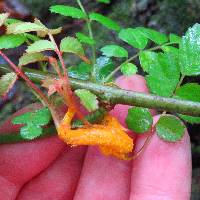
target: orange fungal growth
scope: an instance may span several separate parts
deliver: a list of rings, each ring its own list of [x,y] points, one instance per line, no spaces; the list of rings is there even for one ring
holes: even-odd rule
[[[76,129],[71,129],[70,123],[75,113],[76,112],[70,109],[69,109],[64,118],[58,129],[58,133],[60,138],[68,144],[73,145],[71,146],[84,145],[95,145],[99,146],[100,151],[105,155],[111,155],[121,159],[128,160],[128,153],[132,152],[133,148],[133,142],[132,138],[129,137],[125,131],[125,128],[119,123],[117,119],[112,116],[108,114],[105,116],[101,124],[88,125],[84,125],[83,127]]]

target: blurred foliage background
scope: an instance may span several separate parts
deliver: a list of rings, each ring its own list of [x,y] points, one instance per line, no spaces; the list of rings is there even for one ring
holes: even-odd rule
[[[199,13],[200,7],[200,0],[119,0],[113,0],[108,4],[100,4],[93,0],[82,0],[82,1],[87,11],[94,10],[110,17],[117,22],[123,27],[127,27],[144,26],[153,28],[165,33],[175,33],[179,35],[183,35],[189,27],[196,23],[200,22],[200,17]],[[58,4],[63,4],[76,5],[75,1],[71,0],[50,0],[46,1],[36,0],[8,0],[0,2],[0,9],[3,10],[10,9],[15,13],[19,14],[20,17],[26,20],[30,20],[34,17],[38,17],[44,23],[53,28],[53,27],[64,26],[64,33],[68,35],[74,35],[74,33],[85,28],[81,21],[76,21],[55,15],[49,13],[48,9],[51,5]],[[192,200],[200,200],[200,125],[188,125],[189,132],[191,136],[192,146],[193,168],[193,173]],[[19,95],[13,95],[11,103],[7,102],[3,104],[0,100],[0,121],[4,120],[6,114],[9,114],[28,104],[33,101],[32,96],[28,90],[27,92],[26,87],[19,85],[15,86],[20,89],[21,93],[26,93],[26,99]],[[93,27],[95,39],[98,40],[97,47],[101,47],[105,44],[111,43],[117,40],[114,33],[103,28],[95,23]],[[198,81],[200,84],[200,78],[195,78],[188,77],[185,82]]]

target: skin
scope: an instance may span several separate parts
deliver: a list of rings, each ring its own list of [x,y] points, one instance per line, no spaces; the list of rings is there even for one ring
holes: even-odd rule
[[[173,144],[161,141],[155,133],[149,145],[139,157],[132,161],[125,161],[112,157],[107,157],[98,152],[97,147],[82,147],[70,148],[56,136],[26,143],[7,145],[0,145],[0,198],[6,200],[47,200],[51,199],[62,200],[68,200],[72,199],[77,200],[152,200],[189,200],[191,187],[191,163],[190,140],[187,132],[180,142]],[[120,77],[116,82],[121,88],[144,92],[148,92],[144,79],[140,76],[136,75],[131,77]],[[127,113],[128,106],[120,105],[116,105],[111,114],[118,118],[123,125],[125,125],[124,121]],[[19,127],[11,124],[9,118],[0,128],[0,133],[11,132]],[[136,138],[135,143],[136,147],[136,151],[141,147],[146,137],[145,135]],[[16,115],[31,110],[38,108],[36,104],[17,113]],[[159,116],[154,116],[154,122],[158,120]]]

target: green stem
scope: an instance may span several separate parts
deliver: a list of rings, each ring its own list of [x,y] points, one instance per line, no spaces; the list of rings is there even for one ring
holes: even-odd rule
[[[128,63],[132,61],[138,57],[139,57],[140,52],[138,52],[138,53],[134,55],[122,63],[117,67],[116,66],[115,70],[113,70],[104,80],[104,82],[110,81],[108,80],[113,77],[116,73],[117,72],[119,71],[122,65]],[[144,50],[146,51],[149,50],[147,51],[152,51],[157,50],[162,48],[162,46],[157,46]],[[172,43],[167,43],[163,45],[163,46],[166,45],[164,46],[169,45]]]
[[[86,16],[87,17],[86,22],[90,38],[94,40],[93,31],[92,32],[91,22],[87,13],[82,4],[80,0],[76,0],[80,8]],[[96,48],[94,43],[92,46],[91,44],[92,50],[92,64],[93,66],[96,62]],[[92,76],[94,75],[94,71],[93,69]]]
[[[149,94],[141,93],[127,90],[119,89],[114,87],[96,84],[91,82],[86,81],[82,81],[75,79],[70,78],[70,83],[73,89],[85,89],[89,90],[99,96],[99,99],[111,104],[111,105],[120,104],[152,108],[173,113],[177,113],[189,115],[194,116],[200,116],[200,103],[172,98],[167,98]],[[39,83],[43,80],[49,77],[56,77],[52,73],[51,75],[37,70],[29,69],[24,66],[24,71],[27,76],[32,80]],[[0,71],[4,72],[4,73],[9,71],[4,67],[0,66]]]

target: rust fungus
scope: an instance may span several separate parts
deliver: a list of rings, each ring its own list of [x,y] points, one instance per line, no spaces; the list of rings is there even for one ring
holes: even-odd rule
[[[69,109],[64,118],[58,129],[58,134],[61,139],[68,144],[72,146],[85,145],[94,145],[99,146],[100,151],[105,155],[111,155],[124,160],[129,160],[128,155],[133,149],[133,140],[127,135],[126,130],[118,121],[116,118],[108,114],[105,116],[101,124],[94,124],[84,125],[83,127],[76,129],[71,129],[71,125],[70,124],[73,117],[75,113],[76,112],[71,109]]]

